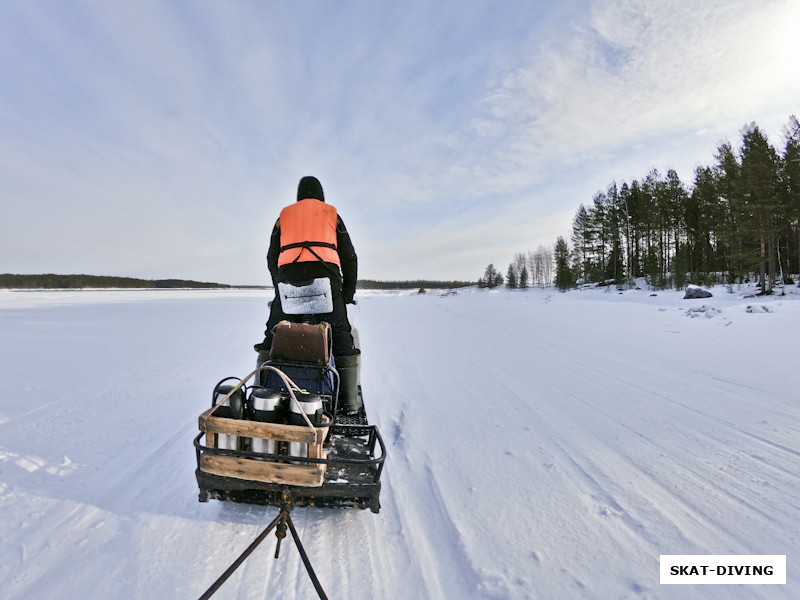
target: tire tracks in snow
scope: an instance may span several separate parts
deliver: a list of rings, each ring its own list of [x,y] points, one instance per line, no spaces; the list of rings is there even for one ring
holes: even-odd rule
[[[387,546],[375,543],[374,568],[401,572],[409,587],[401,590],[389,590],[389,595],[371,596],[403,599],[430,598],[474,598],[483,582],[462,542],[460,530],[447,505],[446,497],[439,485],[431,465],[438,458],[430,456],[420,438],[420,419],[425,415],[436,419],[436,414],[429,410],[437,405],[434,400],[441,391],[431,388],[429,372],[422,372],[422,364],[428,371],[436,365],[428,355],[442,351],[437,345],[419,348],[418,339],[431,339],[432,333],[411,318],[406,326],[392,331],[395,340],[392,357],[371,357],[377,363],[394,367],[391,373],[365,373],[365,401],[370,414],[376,414],[387,444],[387,462],[383,473],[382,508],[375,521],[374,533],[383,532],[375,539],[392,539],[391,554],[387,555]],[[383,394],[381,398],[371,398],[369,394],[373,389]]]
[[[399,595],[391,596],[397,598],[473,598],[481,587],[482,579],[462,541],[460,529],[451,515],[434,473],[428,464],[423,469],[419,469],[414,477],[405,469],[395,471],[390,478],[392,497],[398,529],[397,535],[406,549],[402,558],[414,569],[408,575],[411,582],[411,573],[417,573],[422,585],[421,590],[410,587]],[[405,487],[402,481],[414,483]]]
[[[688,530],[718,531],[717,540],[727,547],[745,548],[747,542],[735,528],[728,527],[710,508],[715,497],[718,504],[740,503],[745,512],[759,515],[769,523],[775,515],[756,499],[747,497],[735,475],[715,473],[695,457],[684,460],[669,459],[681,454],[681,445],[675,438],[686,437],[688,447],[697,448],[698,440],[704,439],[710,456],[721,460],[732,453],[731,449],[747,446],[730,438],[751,437],[772,446],[776,445],[744,429],[741,425],[680,400],[655,386],[644,387],[635,382],[641,378],[657,381],[646,362],[627,377],[618,376],[613,360],[598,353],[585,351],[580,370],[576,370],[560,389],[551,389],[562,398],[558,403],[545,402],[540,408],[542,419],[537,431],[546,432],[547,446],[558,454],[573,474],[570,478],[583,483],[584,492],[604,516],[621,520],[633,536],[657,553],[664,531],[656,532],[649,527],[655,523],[670,530],[676,548],[704,548],[705,539],[686,539],[682,530],[689,523]],[[602,401],[571,392],[572,385],[577,389],[597,389],[599,398],[616,396],[615,400],[601,407]],[[797,475],[782,466],[786,459],[764,464],[796,479]],[[641,403],[631,399],[627,389],[641,392]],[[585,454],[587,446],[598,450],[596,458]],[[639,451],[629,442],[641,439]],[[686,492],[686,485],[694,486],[696,491]],[[711,485],[707,480],[709,473],[716,482]],[[636,480],[636,486],[620,478]],[[744,452],[744,456],[754,460],[752,453]],[[628,444],[620,445],[618,439],[626,439]],[[627,432],[613,435],[618,429]],[[618,498],[627,500],[624,507]],[[569,440],[582,440],[579,445]],[[694,502],[699,496],[704,502]]]

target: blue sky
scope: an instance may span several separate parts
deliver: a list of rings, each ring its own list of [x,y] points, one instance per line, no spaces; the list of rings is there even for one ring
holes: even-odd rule
[[[270,230],[282,206],[292,202],[299,177],[315,174],[346,223],[359,256],[361,278],[476,280],[491,261],[503,272],[514,255],[569,237],[575,209],[611,182],[643,177],[653,168],[674,169],[688,183],[697,164],[710,164],[721,140],[738,144],[742,126],[755,120],[780,150],[783,125],[800,110],[800,46],[795,31],[800,15],[798,0],[563,1],[378,2],[178,1],[0,1],[0,273],[87,273],[155,278],[174,277],[239,284],[268,284],[265,258]]]

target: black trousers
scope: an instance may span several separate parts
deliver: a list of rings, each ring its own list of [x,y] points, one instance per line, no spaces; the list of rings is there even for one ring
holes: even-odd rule
[[[273,337],[273,328],[281,321],[317,323],[324,321],[331,324],[333,353],[334,356],[356,355],[360,352],[355,348],[350,325],[347,315],[346,305],[340,288],[335,283],[331,282],[333,306],[333,311],[329,313],[310,315],[286,315],[282,309],[279,292],[275,289],[275,297],[272,303],[269,318],[266,324],[265,336],[262,348],[268,351],[271,346]]]

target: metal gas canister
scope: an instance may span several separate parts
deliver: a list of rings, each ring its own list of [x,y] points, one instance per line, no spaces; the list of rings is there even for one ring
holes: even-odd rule
[[[288,420],[289,425],[304,426],[308,426],[302,415],[301,409],[305,414],[313,425],[317,426],[322,424],[323,420],[324,411],[322,398],[317,394],[305,392],[296,393],[297,403],[290,401],[290,410]],[[291,442],[289,445],[289,455],[297,457],[308,457],[308,444],[299,442]]]
[[[268,388],[260,387],[254,387],[251,392],[250,399],[250,414],[251,420],[270,423],[282,423],[284,420],[284,412],[283,399],[280,391]],[[251,438],[251,450],[258,453],[277,454],[278,451],[277,442],[271,439]]]
[[[244,415],[244,392],[242,388],[237,389],[229,398],[225,399],[228,394],[234,389],[235,385],[219,383],[214,389],[212,403],[213,406],[222,403],[222,405],[214,411],[214,415],[219,417],[237,419],[242,419]],[[217,434],[217,447],[222,449],[235,450],[240,450],[240,441],[239,436],[224,434]]]

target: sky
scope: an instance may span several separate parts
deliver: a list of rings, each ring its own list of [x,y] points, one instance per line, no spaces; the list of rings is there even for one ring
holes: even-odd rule
[[[269,284],[266,257],[271,229],[282,207],[295,201],[298,180],[315,174],[346,225],[359,257],[359,278],[477,280],[490,262],[503,273],[515,254],[553,245],[559,235],[569,239],[575,210],[611,183],[643,178],[651,169],[674,170],[689,185],[696,166],[713,164],[716,148],[725,140],[738,147],[743,126],[755,121],[779,152],[784,147],[783,126],[800,111],[800,0],[630,0],[421,2],[188,0],[86,1],[0,0],[0,273],[70,273],[197,280],[246,285]]]

